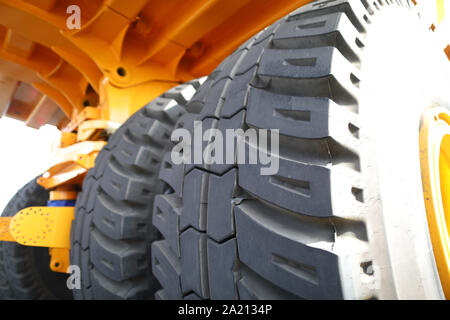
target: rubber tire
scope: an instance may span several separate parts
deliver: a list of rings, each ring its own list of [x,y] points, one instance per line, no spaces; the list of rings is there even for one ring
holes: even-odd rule
[[[66,287],[67,274],[53,272],[50,268],[50,257],[48,248],[33,247],[23,246],[14,242],[0,242],[0,299],[7,299],[33,300],[42,299],[72,299],[72,292]],[[9,202],[2,213],[2,217],[11,217],[21,210],[33,206],[46,206],[49,196],[49,192],[36,183],[37,178],[31,181],[19,190]]]
[[[173,126],[185,111],[183,107],[200,86],[202,80],[195,80],[172,89],[148,104],[128,119],[110,138],[107,145],[100,152],[94,168],[88,172],[76,203],[75,218],[72,224],[71,235],[71,265],[79,266],[81,270],[81,288],[72,290],[76,299],[151,299],[159,285],[152,275],[150,266],[150,243],[159,237],[159,232],[151,225],[154,194],[163,190],[163,184],[159,181],[157,175],[165,149],[168,145]]]
[[[152,256],[153,273],[163,288],[156,293],[157,299],[350,299],[443,298],[427,230],[419,165],[418,130],[425,103],[418,106],[417,94],[430,83],[438,83],[436,68],[426,68],[434,62],[444,70],[447,64],[441,51],[420,41],[427,36],[411,3],[407,1],[329,1],[314,1],[298,9],[245,43],[216,69],[186,107],[191,112],[182,117],[178,126],[193,131],[195,120],[202,121],[203,132],[211,128],[218,128],[225,138],[225,129],[252,128],[279,129],[280,139],[279,172],[271,176],[260,175],[261,165],[217,164],[175,165],[167,152],[159,177],[167,183],[167,191],[155,198],[154,224],[165,238],[153,243]],[[429,49],[422,56],[417,48]],[[202,147],[212,143],[211,137]],[[447,92],[442,85],[439,92]],[[368,65],[374,70],[366,72]]]

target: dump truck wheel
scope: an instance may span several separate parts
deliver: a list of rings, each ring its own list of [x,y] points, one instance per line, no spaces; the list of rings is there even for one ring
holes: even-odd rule
[[[203,145],[203,151],[209,150],[212,159],[221,150],[223,164],[203,162],[192,164],[192,156],[200,147],[181,138],[176,152],[191,159],[187,164],[175,164],[169,151],[165,156],[159,177],[168,184],[165,192],[155,198],[154,223],[164,238],[152,244],[152,270],[162,287],[155,295],[160,299],[383,299],[406,298],[443,298],[428,233],[420,173],[419,148],[419,128],[423,110],[433,105],[434,91],[446,93],[449,80],[438,76],[448,65],[440,47],[434,47],[410,1],[328,1],[314,2],[298,9],[245,43],[216,69],[186,107],[192,112],[183,116],[177,125],[210,138]],[[205,131],[216,128],[226,138],[226,129],[279,129],[279,158],[275,149],[246,142],[246,156],[252,148],[262,154],[278,159],[279,167],[275,174],[262,175],[260,169],[268,165],[236,163],[240,150],[230,157],[235,163],[225,162],[225,142],[216,144],[219,134]],[[448,100],[440,100],[439,105],[449,107]]]
[[[97,158],[95,167],[88,173],[76,203],[75,218],[72,225],[71,236],[71,264],[79,267],[81,271],[81,288],[74,290],[74,298],[79,299],[151,299],[159,285],[151,274],[150,259],[150,243],[159,238],[159,232],[151,225],[154,195],[163,190],[163,183],[158,180],[158,172],[164,152],[168,145],[173,127],[179,117],[185,113],[184,106],[200,86],[202,80],[196,80],[173,88],[144,107],[128,119],[111,137]]]
[[[21,299],[25,300],[48,299],[72,299],[72,292],[66,287],[67,274],[53,272],[50,268],[50,257],[48,248],[33,247],[23,246],[17,243],[11,242],[0,242],[0,299]],[[2,214],[5,217],[11,217],[21,210],[33,206],[46,206],[49,196],[49,192],[37,184],[35,178],[21,189],[14,196],[7,205]]]

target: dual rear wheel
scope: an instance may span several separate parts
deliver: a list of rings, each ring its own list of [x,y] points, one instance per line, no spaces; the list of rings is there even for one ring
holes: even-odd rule
[[[436,239],[448,247],[447,219],[448,151],[445,143],[440,169],[442,190],[438,188],[429,196],[441,195],[443,212],[440,227],[432,231],[426,195],[427,187],[423,161],[422,131],[428,111],[439,107],[445,121],[450,104],[450,97],[443,96],[450,81],[448,62],[430,39],[410,1],[401,0],[359,1],[314,1],[293,12],[243,44],[204,81],[194,81],[177,87],[151,102],[128,120],[111,138],[96,160],[96,167],[88,173],[77,201],[71,236],[71,264],[81,268],[81,288],[73,291],[76,299],[342,299],[449,298],[448,251],[436,252]],[[185,128],[192,133],[200,121],[204,132],[214,127],[224,134],[226,129],[279,129],[279,153],[247,143],[246,152],[253,148],[279,160],[279,170],[274,175],[260,175],[261,164],[177,164],[172,162],[170,137],[174,128]],[[214,144],[213,136],[203,146]],[[184,152],[197,146],[185,145]]]

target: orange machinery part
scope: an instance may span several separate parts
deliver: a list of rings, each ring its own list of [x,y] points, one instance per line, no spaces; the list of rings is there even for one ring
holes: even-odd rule
[[[102,119],[122,122],[143,105],[174,85],[209,73],[238,46],[257,32],[293,10],[312,1],[308,0],[141,0],[126,1],[122,0],[0,0],[0,64],[9,63],[15,65],[5,77],[29,83],[57,103],[65,116],[65,120],[59,120],[59,127],[63,129],[87,106],[94,106],[99,103],[102,108]],[[80,29],[69,30],[67,22],[71,16],[67,8],[73,5],[79,6],[81,15]],[[74,129],[69,125],[67,131]]]

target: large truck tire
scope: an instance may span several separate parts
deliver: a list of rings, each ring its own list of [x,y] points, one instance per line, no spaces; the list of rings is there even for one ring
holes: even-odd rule
[[[151,273],[150,260],[150,246],[152,241],[158,239],[160,233],[151,225],[154,195],[163,190],[163,184],[158,179],[158,172],[165,150],[169,144],[173,127],[179,117],[185,113],[184,106],[200,86],[202,80],[195,80],[175,87],[146,105],[127,120],[110,138],[107,145],[103,148],[97,157],[95,167],[88,172],[76,203],[75,218],[72,224],[70,261],[72,266],[78,266],[81,271],[81,287],[73,290],[75,299],[152,299],[159,285]]]
[[[0,299],[26,300],[49,299],[72,299],[72,294],[66,284],[67,278],[66,274],[51,271],[50,266],[50,257],[48,248],[34,247],[23,246],[14,242],[0,242]],[[35,178],[18,191],[6,206],[2,214],[3,217],[11,217],[23,209],[34,206],[46,206],[49,198],[49,192],[37,184]]]
[[[211,128],[219,129],[225,138],[225,129],[279,129],[279,171],[273,175],[260,175],[261,164],[177,164],[167,152],[159,176],[166,183],[165,192],[155,198],[153,222],[164,238],[153,243],[152,254],[153,273],[163,287],[155,296],[160,299],[376,299],[443,298],[428,232],[420,172],[419,147],[419,130],[422,111],[437,104],[448,108],[450,102],[434,92],[448,93],[448,64],[441,48],[435,47],[410,1],[327,0],[314,2],[298,9],[246,42],[217,68],[187,105],[188,113],[176,125],[194,132],[200,122],[204,133]],[[194,153],[195,145],[180,139],[178,151]],[[254,148],[265,154],[273,151],[247,143],[247,149]],[[216,137],[211,134],[203,149],[215,142]]]

